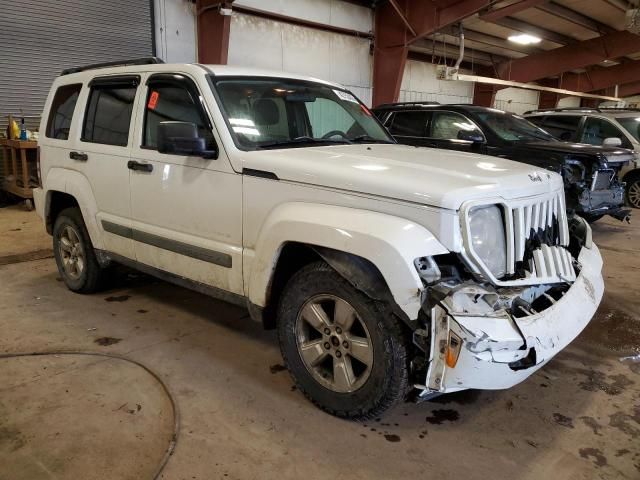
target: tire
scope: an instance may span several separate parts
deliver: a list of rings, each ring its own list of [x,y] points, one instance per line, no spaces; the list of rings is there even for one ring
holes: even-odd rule
[[[640,209],[640,174],[635,173],[634,175],[631,175],[625,178],[626,185],[625,192],[626,202],[634,208]]]
[[[80,210],[74,207],[62,210],[55,220],[53,231],[53,250],[59,273],[67,287],[72,291],[79,293],[92,293],[100,289],[105,274],[97,261],[93,247],[81,214]]]
[[[582,213],[581,216],[590,224],[594,223],[604,217],[604,215],[602,214],[592,214]]]
[[[298,389],[319,408],[335,416],[356,420],[374,418],[404,400],[409,388],[408,347],[410,343],[404,327],[389,313],[384,303],[374,301],[355,288],[324,262],[317,262],[304,267],[292,276],[285,288],[278,308],[278,338],[283,359]],[[319,330],[311,322],[322,325]],[[307,353],[313,350],[313,356]]]

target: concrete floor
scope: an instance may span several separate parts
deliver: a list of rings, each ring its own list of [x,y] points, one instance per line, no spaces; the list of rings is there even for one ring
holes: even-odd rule
[[[338,420],[317,410],[297,392],[282,365],[275,336],[254,324],[244,310],[144,276],[123,274],[111,290],[87,297],[66,291],[51,258],[18,262],[30,258],[27,253],[0,267],[0,352],[23,352],[59,349],[118,353],[142,363],[159,373],[174,394],[182,419],[177,446],[161,478],[172,479],[293,479],[338,478],[361,479],[417,478],[464,479],[508,478],[541,479],[640,478],[640,363],[620,359],[640,352],[640,222],[630,226],[603,219],[593,230],[604,256],[607,290],[604,302],[588,329],[565,351],[523,384],[504,392],[465,392],[418,405],[406,403],[383,419],[362,424]],[[0,480],[44,478],[71,479],[150,479],[173,433],[170,406],[158,383],[141,368],[119,360],[70,356],[0,359]],[[33,213],[17,212],[15,227],[7,222],[7,209],[0,209],[0,261],[11,248],[9,230],[35,222]],[[43,235],[29,240],[35,245],[50,241]]]

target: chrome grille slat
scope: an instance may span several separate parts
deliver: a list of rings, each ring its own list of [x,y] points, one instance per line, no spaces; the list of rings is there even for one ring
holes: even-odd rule
[[[505,219],[505,226],[507,253],[507,273],[516,276],[505,280],[495,279],[498,285],[517,285],[574,281],[576,277],[572,256],[567,249],[569,242],[569,233],[565,202],[564,191],[560,189],[554,192],[536,197],[502,202]],[[476,257],[475,261],[482,270],[483,264]]]

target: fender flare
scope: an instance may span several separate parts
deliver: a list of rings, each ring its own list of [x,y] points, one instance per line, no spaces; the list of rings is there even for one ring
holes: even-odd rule
[[[82,216],[92,243],[95,249],[103,249],[101,230],[98,225],[96,217],[98,210],[93,191],[87,178],[79,172],[63,168],[51,168],[48,172],[44,185],[46,185],[46,192],[44,212],[44,218],[47,219],[50,211],[52,194],[55,191],[66,193],[75,198],[81,210]]]
[[[372,211],[329,205],[293,202],[280,205],[273,210],[262,225],[251,264],[247,272],[249,302],[261,307],[266,305],[271,280],[283,246],[289,242],[296,242],[315,247],[320,247],[358,256],[367,260],[379,270],[396,304],[411,321],[416,319],[421,306],[423,285],[414,265],[414,258],[450,253],[431,232],[415,222],[399,217]],[[343,262],[334,254],[327,254],[328,250],[315,248],[318,254],[343,276],[348,275],[348,270],[339,265]],[[377,284],[374,282],[358,287],[369,295],[365,289]],[[357,265],[353,266],[360,275],[365,271]]]

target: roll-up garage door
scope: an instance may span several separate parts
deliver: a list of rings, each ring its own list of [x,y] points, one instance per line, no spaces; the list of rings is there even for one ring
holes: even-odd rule
[[[37,128],[44,103],[52,82],[62,69],[74,66],[153,55],[153,21],[152,0],[21,0],[5,4],[0,15],[0,128],[6,128],[8,114],[24,118],[29,129]]]

